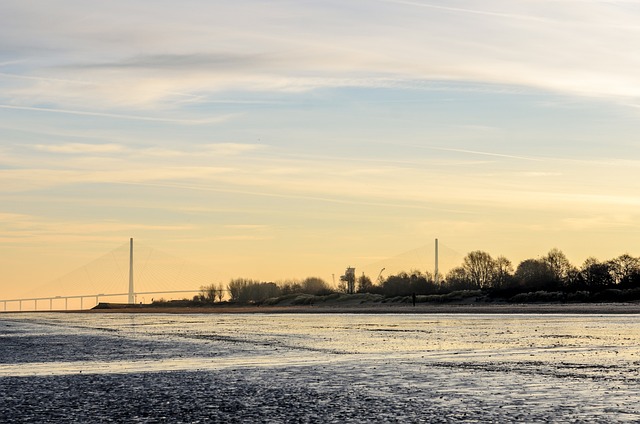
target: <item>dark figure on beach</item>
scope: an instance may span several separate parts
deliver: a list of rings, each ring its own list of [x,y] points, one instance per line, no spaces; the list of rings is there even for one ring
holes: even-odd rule
[[[416,294],[414,293],[412,293],[412,301],[414,308],[416,305]]]

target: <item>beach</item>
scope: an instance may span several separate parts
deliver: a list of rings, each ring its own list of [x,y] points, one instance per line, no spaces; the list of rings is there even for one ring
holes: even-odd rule
[[[0,408],[0,422],[353,422],[627,422],[640,420],[638,366],[640,359],[638,316],[626,314],[345,314],[339,313],[119,314],[23,314],[0,315],[0,390],[4,396]]]

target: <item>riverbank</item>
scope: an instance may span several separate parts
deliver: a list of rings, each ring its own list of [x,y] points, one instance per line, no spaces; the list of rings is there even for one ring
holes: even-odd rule
[[[90,313],[145,313],[168,314],[278,314],[292,313],[305,314],[343,314],[347,313],[358,314],[640,314],[640,303],[583,303],[561,304],[507,304],[485,303],[445,304],[420,303],[415,306],[408,304],[383,304],[377,303],[354,305],[307,305],[285,306],[243,306],[220,304],[215,304],[208,306],[186,307],[181,306],[173,307],[166,306],[109,304],[104,303],[95,308],[81,312]]]

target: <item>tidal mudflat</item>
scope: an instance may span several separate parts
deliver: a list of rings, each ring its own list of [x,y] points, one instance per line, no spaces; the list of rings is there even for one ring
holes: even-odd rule
[[[576,315],[458,314],[454,315],[402,314],[236,314],[194,315],[132,314],[4,314],[0,316],[0,422],[402,422],[640,422],[640,315]]]

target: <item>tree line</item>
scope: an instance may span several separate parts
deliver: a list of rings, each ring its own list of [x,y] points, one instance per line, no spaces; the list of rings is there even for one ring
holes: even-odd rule
[[[325,281],[317,277],[309,277],[301,281],[295,280],[288,280],[280,283],[268,282],[262,282],[258,280],[240,278],[232,279],[227,286],[226,291],[230,298],[230,302],[245,303],[260,303],[267,299],[296,294],[306,294],[319,296],[331,294],[335,292]],[[217,285],[213,284],[201,287],[200,294],[194,297],[194,301],[205,302],[209,302],[222,301],[224,297],[224,290],[221,284]]]
[[[640,259],[626,254],[607,261],[600,261],[593,257],[589,258],[579,267],[573,266],[562,251],[554,248],[541,258],[524,260],[514,269],[510,261],[501,256],[494,259],[487,252],[477,251],[469,253],[464,259],[462,265],[451,270],[446,276],[445,285],[450,289],[463,289],[470,288],[495,290],[500,291],[504,290],[517,292],[542,290],[567,292],[586,291],[599,291],[607,289],[632,289],[640,287]]]
[[[625,254],[604,262],[590,257],[579,267],[572,264],[561,250],[554,248],[540,258],[523,260],[516,267],[504,256],[492,257],[489,253],[479,250],[468,253],[460,265],[450,270],[447,274],[436,279],[432,273],[419,271],[401,272],[375,282],[363,274],[356,279],[356,292],[378,294],[387,297],[422,295],[443,295],[464,291],[478,291],[489,297],[528,300],[523,294],[532,293],[553,293],[555,297],[539,300],[570,299],[588,300],[598,293],[635,290],[640,299],[640,258]],[[200,294],[195,297],[194,301],[206,302],[223,301],[228,293],[231,302],[244,303],[261,303],[267,299],[299,294],[304,294],[320,296],[347,291],[343,284],[335,289],[319,277],[310,277],[300,281],[290,280],[278,283],[239,278],[231,280],[225,289],[221,284],[202,287]]]
[[[627,290],[640,289],[640,258],[625,254],[604,262],[590,257],[579,267],[572,264],[561,250],[554,248],[544,256],[536,259],[524,259],[515,268],[510,260],[503,256],[492,257],[489,253],[479,250],[468,253],[463,259],[462,264],[452,269],[436,283],[434,276],[429,273],[424,274],[417,271],[389,276],[378,285],[374,285],[363,276],[359,278],[358,290],[392,296],[415,294],[445,294],[457,291],[470,290],[481,291],[490,296],[508,298],[524,293],[545,292],[568,294],[580,292],[587,296],[609,290]]]

